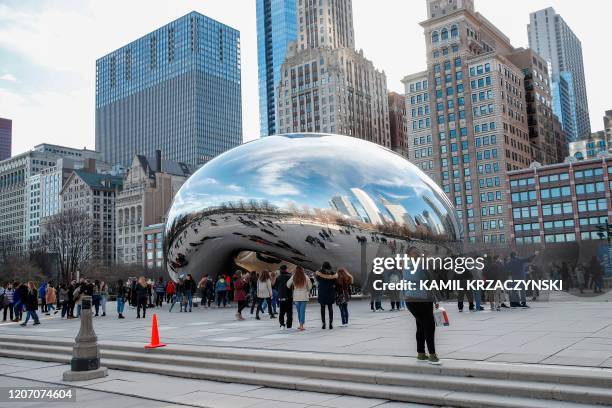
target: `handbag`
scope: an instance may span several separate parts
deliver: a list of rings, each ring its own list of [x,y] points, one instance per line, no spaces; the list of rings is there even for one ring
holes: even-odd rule
[[[434,318],[436,327],[445,327],[449,326],[449,321],[447,311],[442,307],[441,306],[434,310]]]

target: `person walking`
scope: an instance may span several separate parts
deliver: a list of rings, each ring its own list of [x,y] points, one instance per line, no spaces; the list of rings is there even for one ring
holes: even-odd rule
[[[326,329],[325,309],[328,308],[329,322],[329,330],[333,329],[333,305],[335,301],[336,283],[338,276],[337,274],[332,272],[331,264],[326,260],[322,265],[321,269],[315,273],[316,279],[318,283],[318,302],[320,305],[320,309],[322,325],[322,329]]]
[[[14,305],[14,295],[15,291],[11,282],[4,284],[4,292],[2,305],[3,313],[3,322],[7,322],[7,312],[9,312],[8,315],[10,317],[10,321],[13,321],[14,311],[13,309]]]
[[[415,289],[406,292],[406,306],[415,319],[416,326],[417,362],[428,362],[435,365],[440,364],[435,347],[435,322],[433,313],[434,309],[440,307],[438,302],[439,296],[435,291],[428,291],[420,288],[420,283],[427,280],[431,281],[432,278],[429,272],[421,267],[414,270],[414,265],[407,265],[403,272],[404,281],[413,282]],[[417,247],[412,247],[407,251],[408,255],[414,258],[421,256],[421,252]],[[427,346],[428,356],[425,351],[425,346]]]
[[[207,279],[208,281],[208,276],[207,274],[203,276],[202,277],[198,283],[197,287],[200,293],[201,300],[200,303],[200,307],[205,307],[206,305],[207,295],[205,290]]]
[[[400,303],[401,291],[397,290],[389,291],[389,298],[391,305],[391,312],[398,311],[400,310]],[[393,272],[389,274],[389,283],[396,286],[400,282],[401,278],[397,273]]]
[[[238,307],[237,312],[235,316],[237,320],[245,320],[241,313],[247,304],[247,299],[249,276],[248,272],[244,274],[240,271],[236,271],[236,279],[234,283],[234,299],[237,303]]]
[[[136,287],[137,309],[137,318],[140,318],[140,311],[142,308],[142,318],[146,318],[147,301],[148,293],[147,283],[145,277],[141,276],[138,280]]]
[[[28,294],[28,287],[26,283],[21,283],[16,282],[14,285],[15,291],[14,295],[15,297],[14,304],[15,318],[14,322],[22,320],[23,315],[23,311],[25,307],[26,301]]]
[[[46,289],[45,297],[45,301],[47,306],[47,310],[46,315],[50,315],[51,310],[56,308],[55,307],[56,301],[57,301],[57,297],[56,290],[52,284],[52,282],[49,282]],[[58,314],[58,310],[54,310],[54,314]]]
[[[224,276],[220,275],[215,284],[215,292],[217,309],[221,307],[221,303],[223,303],[223,307],[226,307],[227,303],[227,282]]]
[[[260,320],[259,314],[264,312],[262,306],[265,300],[268,310],[271,319],[276,317],[273,312],[272,303],[272,285],[270,276],[270,272],[267,270],[263,270],[260,275],[257,284],[257,294],[258,302],[256,315],[256,319]]]
[[[117,292],[116,304],[116,308],[118,316],[118,319],[124,319],[123,313],[127,296],[127,289],[122,279],[117,280],[117,287],[116,294]]]
[[[25,321],[20,325],[25,327],[29,320],[32,316],[35,326],[40,324],[39,318],[37,314],[38,306],[38,299],[39,293],[33,282],[29,281],[27,284],[27,293],[25,298],[26,316]]]
[[[302,267],[297,266],[293,274],[286,283],[287,288],[292,289],[293,300],[295,304],[298,318],[299,325],[298,330],[302,331],[304,330],[306,307],[308,303],[312,286],[312,282],[309,277],[307,277]]]
[[[582,263],[581,264],[580,262],[576,264],[574,271],[575,276],[577,285],[579,290],[581,294],[584,293],[585,283],[585,269]]]
[[[165,288],[166,298],[167,303],[171,303],[175,302],[176,288],[176,287],[173,280],[171,278],[167,283]]]
[[[249,297],[251,302],[250,314],[252,315],[258,303],[257,295],[258,279],[259,275],[256,271],[252,271],[250,275],[249,289],[250,289]]]
[[[278,276],[276,279],[276,284],[279,302],[279,323],[281,329],[288,329],[292,328],[293,318],[293,292],[290,287],[287,286],[287,283],[291,277],[291,274],[288,270],[287,265],[282,264],[280,267]]]
[[[155,285],[155,305],[157,308],[161,308],[163,304],[164,296],[165,298],[166,285],[164,282],[163,277],[160,277]]]
[[[510,255],[510,259],[506,264],[506,268],[510,274],[512,280],[526,280],[526,265],[530,262],[539,254],[539,251],[535,251],[533,256],[522,258],[517,256],[516,252],[512,251]],[[526,303],[526,291],[524,288],[517,291],[512,289],[510,292],[510,307],[517,307],[530,308]]]
[[[336,284],[336,303],[340,310],[342,324],[342,328],[348,326],[349,320],[348,304],[351,298],[351,293],[350,288],[353,282],[353,276],[344,268],[339,268],[337,274],[338,276]],[[396,302],[398,312],[399,310],[399,301]],[[395,292],[400,293],[400,291],[393,291]]]
[[[38,297],[40,300],[41,309],[41,313],[45,313],[46,314],[48,310],[47,308],[46,299],[46,295],[47,285],[43,280],[40,285],[38,289]]]

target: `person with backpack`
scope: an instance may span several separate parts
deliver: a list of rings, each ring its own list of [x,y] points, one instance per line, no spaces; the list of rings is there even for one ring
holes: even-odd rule
[[[293,291],[287,284],[291,277],[291,273],[289,273],[287,266],[283,264],[280,267],[278,276],[277,276],[275,284],[278,295],[279,302],[279,323],[281,329],[288,329],[292,328],[293,318]],[[284,321],[286,316],[286,322]]]
[[[336,303],[340,310],[342,325],[344,327],[348,326],[349,319],[348,304],[350,300],[351,296],[350,288],[353,282],[353,278],[351,274],[344,268],[339,268],[337,274],[338,276],[336,286]],[[399,302],[397,302],[398,311],[399,309]]]
[[[325,309],[328,308],[329,322],[329,330],[333,329],[333,306],[336,296],[336,284],[338,276],[336,273],[333,273],[330,263],[326,260],[322,265],[321,269],[315,273],[318,284],[318,303],[320,304],[320,308],[322,325],[322,329],[326,329],[326,316]]]
[[[221,303],[223,303],[223,307],[226,307],[227,303],[227,289],[228,287],[227,282],[224,276],[220,275],[215,285],[216,302],[217,308],[221,308]]]
[[[303,267],[297,266],[293,275],[289,279],[285,285],[292,290],[292,295],[296,308],[299,325],[298,330],[302,331],[304,330],[306,307],[308,303],[312,286],[312,282],[310,278],[306,276]]]

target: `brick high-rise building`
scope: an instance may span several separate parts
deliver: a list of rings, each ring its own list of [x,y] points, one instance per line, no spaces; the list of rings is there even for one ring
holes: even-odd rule
[[[404,95],[393,92],[388,92],[389,116],[389,121],[391,141],[391,149],[402,155],[406,156],[406,103]]]
[[[506,36],[474,8],[473,0],[427,0],[428,18],[421,23],[425,34],[427,58],[427,70],[403,78],[406,90],[408,145],[409,159],[414,161],[437,181],[455,204],[459,218],[462,222],[464,239],[473,248],[505,243],[509,237],[508,228],[509,216],[506,195],[506,172],[526,167],[532,162],[523,78],[524,74],[507,56],[516,51]],[[423,151],[432,153],[423,156]]]
[[[298,29],[296,43],[291,43],[281,70],[277,106],[278,133],[301,132],[328,132],[356,137],[390,147],[389,118],[385,73],[375,69],[374,64],[354,49],[354,41],[351,0],[319,0],[318,2],[308,1],[299,1],[296,6]]]

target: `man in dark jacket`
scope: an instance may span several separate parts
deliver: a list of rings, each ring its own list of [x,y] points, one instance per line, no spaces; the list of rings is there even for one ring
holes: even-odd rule
[[[291,277],[286,265],[280,265],[279,274],[275,283],[278,294],[280,306],[279,318],[280,328],[292,328],[293,313],[292,311],[293,301],[293,290],[287,287],[287,283]],[[286,316],[286,327],[285,324],[285,314]]]
[[[526,280],[526,266],[540,253],[536,250],[533,256],[527,257],[518,257],[515,252],[511,252],[510,258],[505,267],[510,274],[512,280]],[[510,291],[510,307],[522,307],[526,308],[530,307],[526,303],[526,289],[520,289],[518,295],[515,290]],[[520,301],[516,298],[520,295]]]

